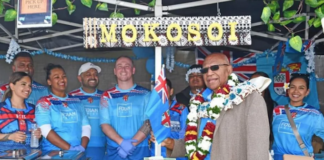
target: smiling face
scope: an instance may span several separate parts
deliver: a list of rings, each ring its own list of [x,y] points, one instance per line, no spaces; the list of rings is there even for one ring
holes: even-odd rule
[[[309,94],[310,90],[308,88],[306,83],[304,79],[300,78],[296,78],[290,83],[288,93],[290,99],[291,105],[296,106],[301,106],[303,103],[303,99]]]
[[[65,92],[67,85],[67,78],[65,73],[62,69],[58,68],[55,68],[50,71],[49,79],[47,81],[48,85],[51,86],[52,91],[54,94],[58,92],[59,93]]]
[[[203,77],[201,73],[191,73],[189,76],[189,84],[190,88],[195,88],[200,89],[204,87]]]
[[[31,79],[27,76],[25,76],[22,78],[14,84],[12,83],[9,84],[12,91],[13,96],[16,96],[23,99],[27,99],[29,96],[32,90],[32,84]]]
[[[78,75],[78,80],[79,80],[83,87],[88,88],[94,89],[97,88],[98,84],[99,84],[98,71],[95,69],[92,68],[88,70],[89,71],[83,72],[79,77]]]
[[[213,53],[206,57],[206,58],[203,64],[203,68],[209,68],[207,72],[203,74],[203,78],[206,85],[206,86],[214,91],[215,91],[220,87],[226,84],[228,79],[228,77],[232,72],[232,67],[229,63],[228,59],[227,58],[224,54],[218,53]],[[215,65],[220,65],[218,69],[213,71],[208,67],[214,66]],[[223,64],[229,64],[227,65],[221,65]]]
[[[121,58],[119,58],[116,62],[114,70],[114,74],[116,75],[118,81],[123,82],[131,81],[132,79],[133,74],[135,74],[135,68],[132,63],[132,62],[129,58],[123,57]]]

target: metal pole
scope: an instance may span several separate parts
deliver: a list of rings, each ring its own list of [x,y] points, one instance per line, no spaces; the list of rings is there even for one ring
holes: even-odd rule
[[[64,35],[65,35],[78,32],[82,32],[83,30],[83,28],[77,28],[79,29],[75,29],[61,32],[47,35],[37,37],[31,38],[20,40],[19,39],[19,43],[26,43],[34,41],[39,40],[50,38],[59,36]]]
[[[232,0],[207,0],[205,1],[201,1],[191,2],[180,4],[173,5],[167,6],[163,6],[163,11],[168,11],[182,9],[194,7],[205,5],[207,5],[211,4],[225,2],[230,1]]]
[[[308,40],[309,38],[309,37],[308,30],[309,32],[308,27],[309,29],[308,21],[310,17],[309,15],[306,16],[305,27],[305,40]],[[307,5],[306,10],[307,14],[310,10],[310,6]]]
[[[271,51],[278,46],[280,42],[278,42],[270,48]],[[301,23],[298,23],[294,26],[293,26],[292,30],[296,29]],[[286,33],[284,37],[286,37],[291,33],[289,32],[287,33]]]
[[[15,25],[15,36],[17,40],[19,40],[19,31],[17,25],[17,18],[16,16]],[[18,0],[15,0],[15,5],[14,5],[16,12],[17,10],[18,6],[17,8]],[[18,41],[16,42],[18,43]]]
[[[162,48],[160,47],[155,47],[155,81],[157,81],[159,74],[161,70],[162,54]],[[155,13],[155,17],[162,17],[162,0],[156,0],[155,9],[154,8]],[[158,144],[156,141],[155,143],[155,157],[161,157],[161,144]]]
[[[287,38],[273,35],[271,35],[259,32],[251,31],[251,35],[253,36],[257,36],[273,39],[283,41],[287,41]]]
[[[123,1],[115,0],[96,0],[96,1],[108,3],[113,4],[118,4],[116,5],[121,6],[137,9],[147,11],[152,11],[155,9],[153,8],[148,6],[132,3]]]

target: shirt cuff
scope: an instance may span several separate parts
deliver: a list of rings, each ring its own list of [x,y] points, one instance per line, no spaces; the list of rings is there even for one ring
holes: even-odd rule
[[[46,138],[47,138],[48,133],[51,131],[51,125],[49,124],[45,124],[41,126],[40,127],[42,136]]]
[[[84,125],[86,126],[82,126],[82,136],[80,137],[88,137],[90,141],[91,131],[91,126],[89,125]]]

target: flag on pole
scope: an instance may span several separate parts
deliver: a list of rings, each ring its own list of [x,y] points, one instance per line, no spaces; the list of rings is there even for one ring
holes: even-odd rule
[[[168,138],[171,132],[171,124],[170,117],[168,109],[169,109],[169,104],[167,86],[166,79],[164,71],[164,66],[163,66],[157,80],[154,88],[151,93],[150,99],[148,105],[148,109],[145,115],[149,117],[149,118],[152,129],[157,142],[160,144],[165,138]]]

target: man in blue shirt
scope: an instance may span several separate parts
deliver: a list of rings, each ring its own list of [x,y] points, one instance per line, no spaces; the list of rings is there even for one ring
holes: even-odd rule
[[[132,59],[126,56],[121,56],[116,61],[114,72],[117,78],[117,85],[114,87],[104,92],[101,98],[100,105],[100,123],[103,131],[107,137],[107,154],[105,159],[122,160],[126,159],[129,160],[138,160],[150,156],[148,145],[148,140],[147,135],[149,134],[150,130],[148,119],[145,115],[145,113],[150,95],[150,91],[142,87],[135,84],[133,80],[133,76],[135,73],[135,68]]]
[[[81,84],[81,87],[69,93],[70,95],[80,99],[84,107],[90,123],[91,127],[91,134],[90,141],[86,150],[86,155],[93,160],[101,160],[104,158],[106,141],[105,136],[102,131],[100,126],[99,119],[99,108],[100,98],[103,92],[97,89],[99,82],[98,74],[101,72],[101,68],[89,62],[82,65],[79,70],[78,75],[78,79]]]
[[[171,81],[168,79],[166,79],[167,85],[167,90],[169,94],[169,106],[170,106],[169,110],[171,122],[171,133],[169,138],[167,139],[184,139],[187,126],[186,122],[188,114],[189,114],[188,108],[184,105],[179,103],[175,100],[171,101],[171,98],[173,94],[173,90]],[[164,145],[162,141],[161,154],[164,158],[167,158],[167,151],[166,147],[162,146]],[[155,147],[154,143],[152,144],[151,145],[151,156],[154,156],[155,154]],[[178,157],[175,159],[180,160],[187,160],[187,157]]]
[[[26,52],[23,51],[16,54],[13,60],[12,67],[12,71],[15,72],[25,72],[31,76],[32,77],[34,73],[34,68],[32,56],[27,52]],[[32,83],[32,91],[28,99],[27,98],[27,102],[31,104],[36,105],[36,103],[40,98],[49,94],[48,89],[48,88],[34,81]],[[5,84],[1,86],[0,87],[0,99],[1,103],[3,100],[3,96],[5,92],[9,86],[9,84]]]

